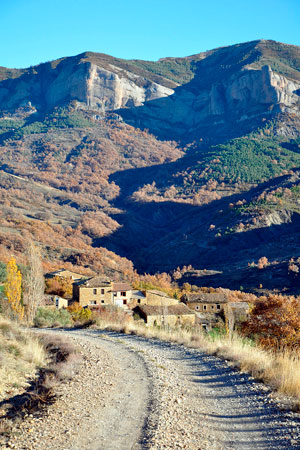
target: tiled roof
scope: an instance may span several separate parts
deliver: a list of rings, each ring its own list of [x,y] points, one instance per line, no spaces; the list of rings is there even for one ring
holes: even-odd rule
[[[166,297],[169,297],[168,294],[167,294],[164,292],[157,290],[147,290],[147,294],[148,293],[155,295]]]
[[[83,278],[87,278],[86,277],[85,275],[70,271],[66,269],[61,269],[45,274],[46,277],[58,276],[67,277],[71,277],[79,279]]]
[[[155,315],[166,315],[164,316],[171,315],[194,315],[195,313],[188,308],[184,303],[180,303],[176,305],[166,306],[154,306],[148,305],[138,306],[137,309],[141,310],[144,314],[148,316]]]
[[[227,295],[223,293],[204,293],[200,293],[190,294],[186,294],[185,297],[186,301],[190,303],[227,303],[228,301]]]
[[[128,283],[124,282],[120,282],[118,283],[113,283],[113,292],[124,291],[128,291],[132,290],[132,288]]]
[[[93,277],[86,279],[80,280],[74,283],[76,285],[78,285],[84,287],[89,287],[93,288],[100,287],[106,287],[112,284],[108,277],[102,276],[95,276],[97,277]]]

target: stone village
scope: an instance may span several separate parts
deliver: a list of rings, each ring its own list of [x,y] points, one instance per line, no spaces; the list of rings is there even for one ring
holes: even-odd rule
[[[66,308],[76,302],[84,308],[88,307],[92,310],[96,310],[102,307],[118,307],[130,315],[135,315],[144,321],[148,326],[162,326],[167,325],[171,326],[182,325],[198,326],[207,331],[224,323],[233,317],[235,324],[245,319],[250,308],[246,302],[230,302],[225,293],[206,293],[202,292],[185,294],[179,299],[170,297],[164,292],[157,290],[136,290],[127,282],[115,282],[103,275],[88,277],[64,269],[46,274],[46,278],[63,278],[71,280],[73,289],[72,298],[67,299],[57,296],[48,296],[46,303],[49,308]]]

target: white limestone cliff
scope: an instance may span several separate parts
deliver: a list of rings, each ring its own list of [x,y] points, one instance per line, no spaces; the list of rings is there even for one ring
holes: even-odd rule
[[[103,112],[107,110],[113,110],[125,107],[139,106],[148,101],[173,94],[173,90],[114,66],[111,66],[112,70],[110,71],[89,62],[82,62],[78,64],[66,64],[58,71],[50,71],[34,76],[23,76],[18,79],[0,83],[0,104],[3,109],[12,109],[30,103],[39,108],[50,109],[60,104],[74,100],[78,101],[85,108],[97,109]]]
[[[255,70],[250,67],[224,80],[219,81],[204,88],[197,88],[197,83],[193,82],[193,87],[189,90],[189,85],[183,86],[176,90],[175,94],[164,99],[148,103],[134,113],[143,125],[152,129],[170,128],[170,124],[180,133],[200,126],[223,123],[230,121],[240,122],[260,116],[267,115],[275,111],[288,111],[300,116],[300,84],[272,71],[270,67],[265,66],[260,70]]]

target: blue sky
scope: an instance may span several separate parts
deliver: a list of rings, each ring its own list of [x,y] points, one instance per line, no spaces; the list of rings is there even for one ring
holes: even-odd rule
[[[106,53],[119,57],[153,60],[166,56],[185,56],[221,46],[258,39],[271,39],[300,46],[300,0],[110,0],[0,0],[0,66],[13,67],[25,67],[61,57],[74,55],[88,50]]]

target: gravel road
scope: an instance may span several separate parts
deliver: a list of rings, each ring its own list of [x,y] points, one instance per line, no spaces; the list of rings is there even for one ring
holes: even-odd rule
[[[93,330],[78,330],[74,331],[51,331],[75,340],[84,353],[84,363],[77,376],[71,382],[60,385],[59,399],[48,411],[45,417],[34,416],[28,417],[19,429],[15,430],[15,437],[6,444],[7,448],[28,449],[97,449],[101,450],[184,449],[192,450],[245,449],[300,449],[300,415],[283,409],[268,388],[248,376],[233,369],[224,361],[196,350],[173,344],[131,336]]]

